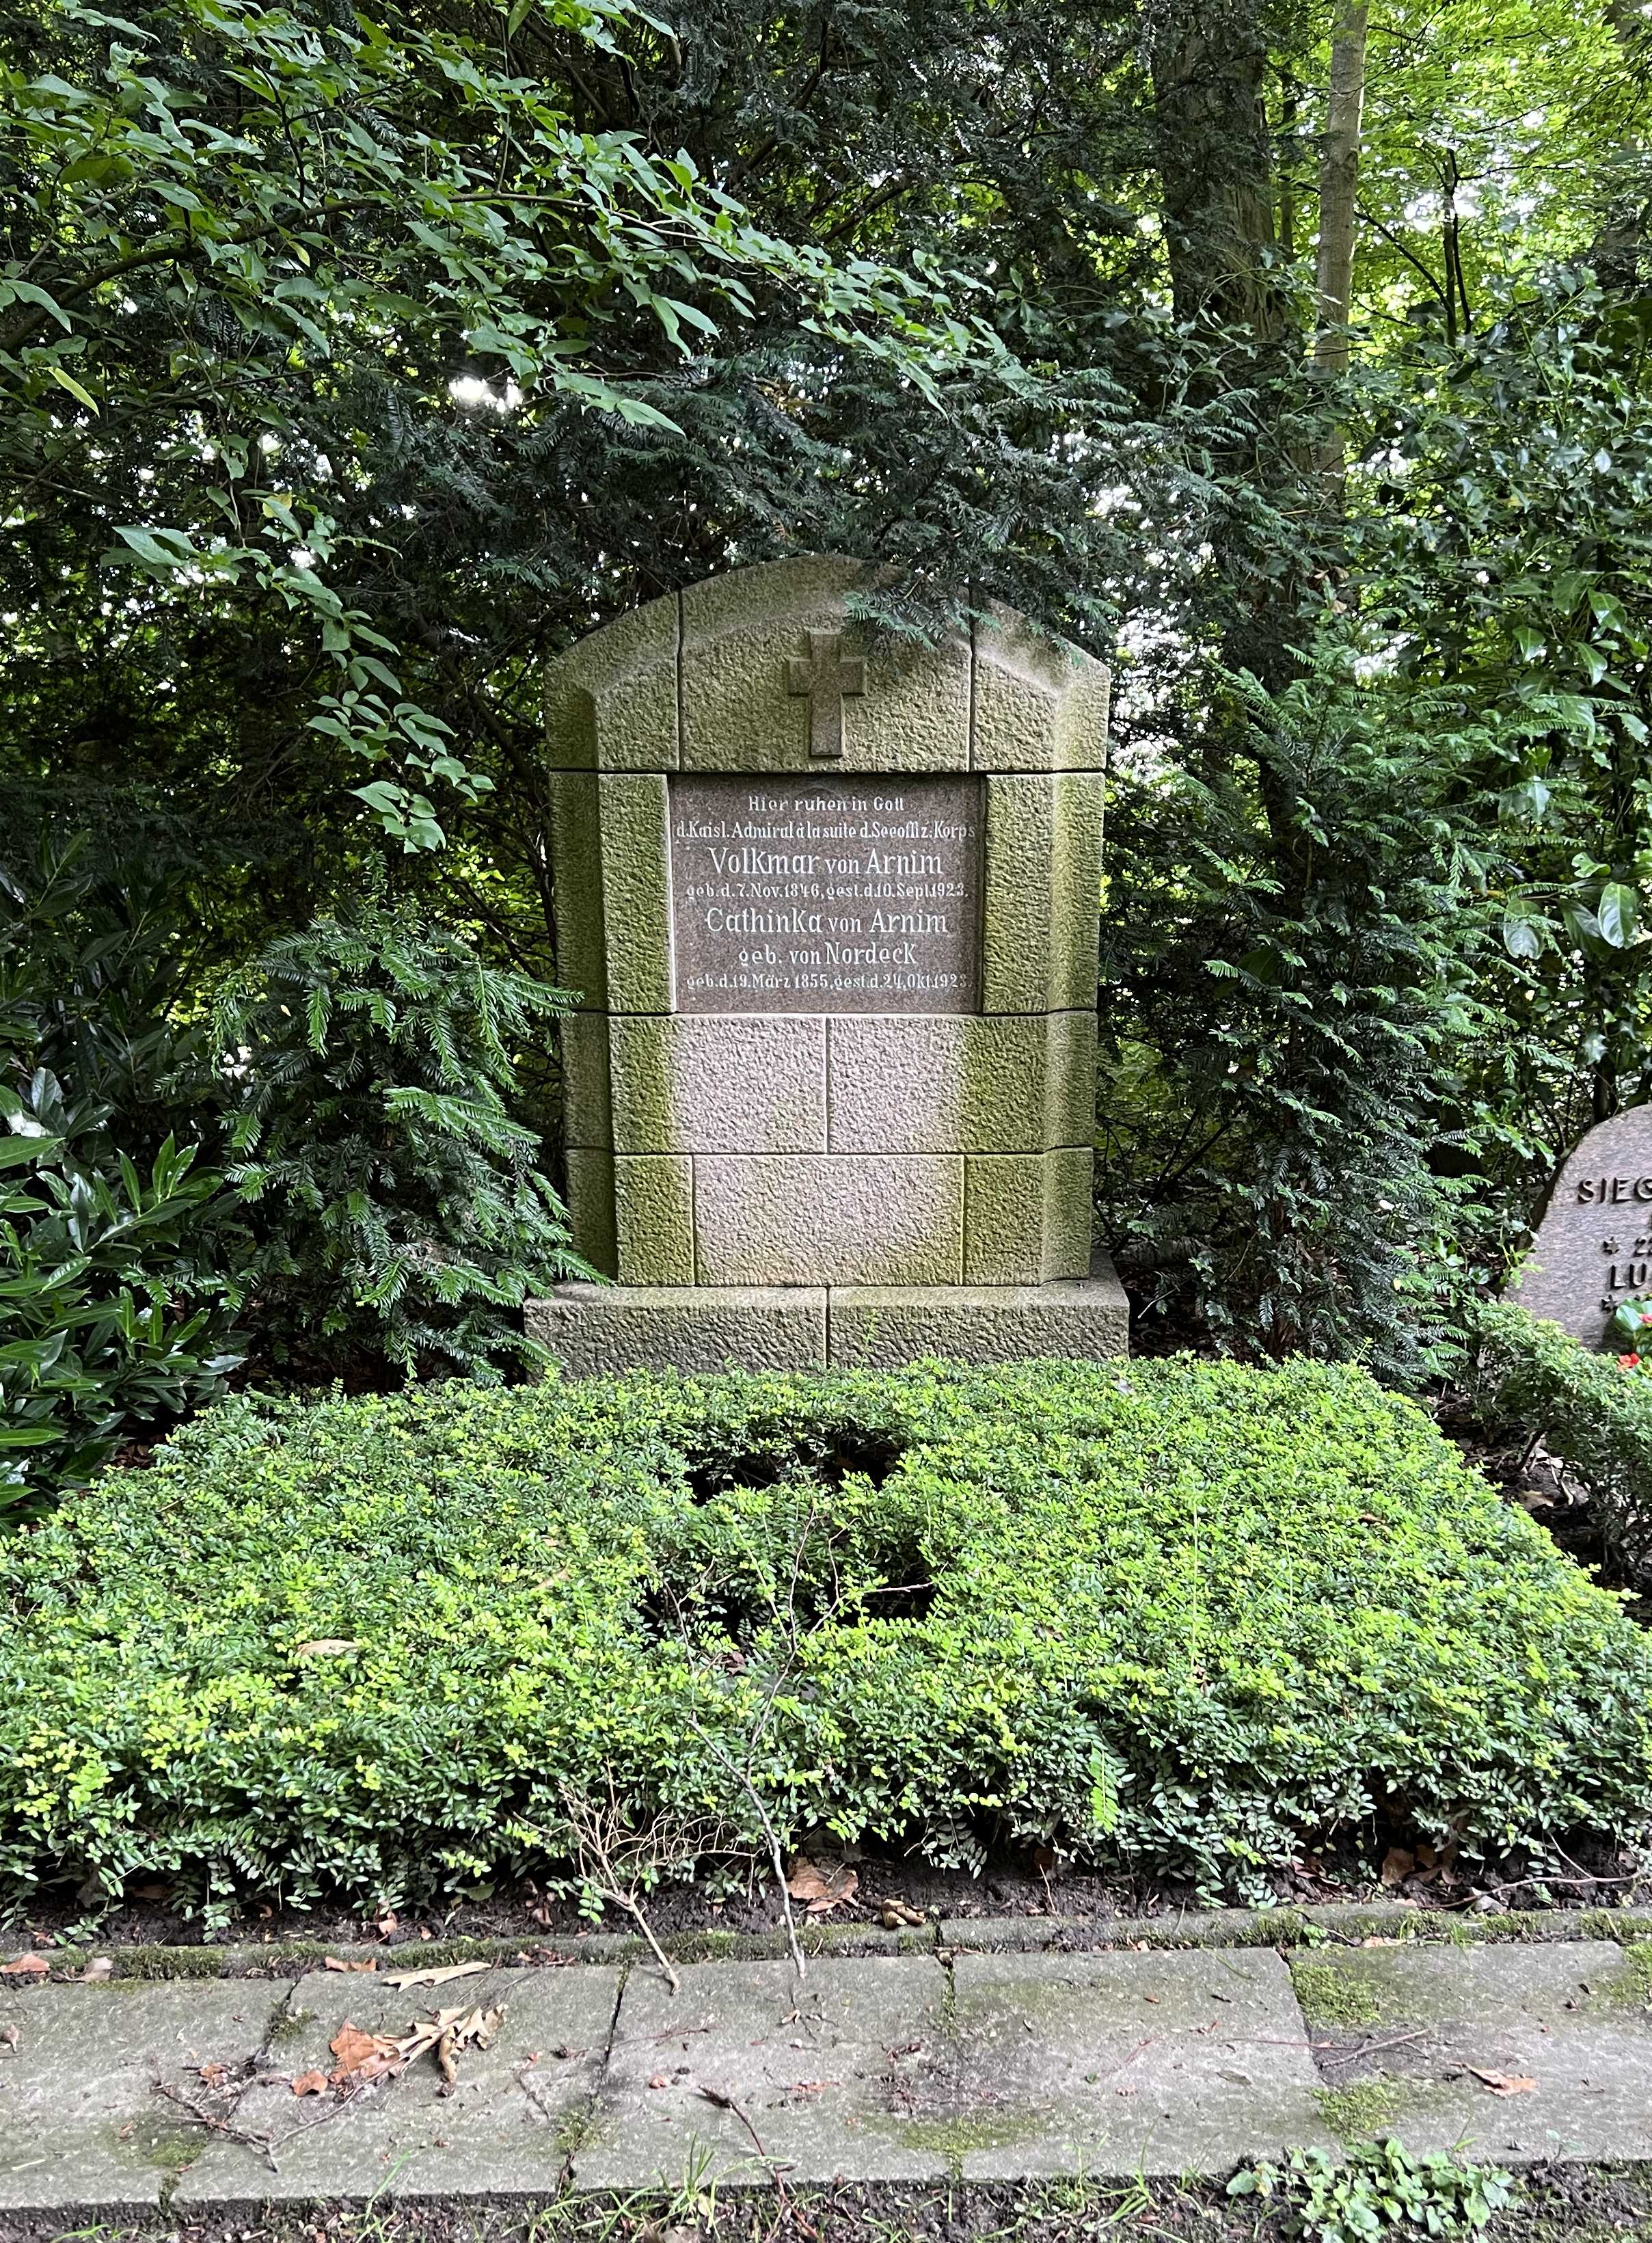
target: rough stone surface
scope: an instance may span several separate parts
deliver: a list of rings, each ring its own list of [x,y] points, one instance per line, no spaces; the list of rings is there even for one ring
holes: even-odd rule
[[[567,1153],[567,1202],[573,1233],[578,1250],[589,1266],[611,1277],[617,1270],[614,1166],[612,1155],[605,1149],[570,1148]]]
[[[1615,1943],[1595,1941],[1538,1945],[1501,1944],[1462,1950],[1423,1945],[1318,1951],[1296,1974],[1330,2093],[1324,2107],[1334,2123],[1337,2091],[1363,2090],[1351,2110],[1383,2110],[1382,2125],[1417,2151],[1461,2145],[1465,2153],[1512,2164],[1552,2156],[1628,2160],[1652,2154],[1652,2021],[1646,2008],[1652,1982]],[[1326,1975],[1356,1998],[1339,2004],[1324,1995]],[[1496,2080],[1530,2080],[1532,2087],[1501,2095],[1493,2091]],[[1333,2021],[1338,2008],[1368,2017],[1359,2026]]]
[[[829,1296],[829,1351],[833,1365],[892,1368],[931,1357],[978,1363],[1010,1362],[1035,1357],[1107,1359],[1128,1354],[1129,1312],[1127,1297],[1108,1263],[1093,1262],[1086,1279],[1033,1285],[940,1288],[881,1287],[833,1288]]]
[[[1006,1154],[969,1157],[965,1162],[964,1282],[971,1286],[1013,1286],[1038,1284],[1053,1273],[1046,1268],[1044,1157],[1041,1155]],[[1073,1242],[1073,1269],[1062,1274],[1078,1274],[1088,1266],[1090,1241],[1087,1223],[1083,1238]]]
[[[696,1282],[694,1224],[695,1182],[693,1163],[687,1155],[616,1155],[614,1169],[618,1277],[622,1285],[656,1283],[691,1285]]]
[[[610,1074],[610,1022],[603,1015],[581,1011],[566,1015],[561,1023],[564,1085],[564,1122],[567,1146],[582,1149],[611,1150],[614,1143],[613,1103]]]
[[[1652,1104],[1629,1108],[1591,1129],[1566,1160],[1555,1186],[1529,1254],[1508,1297],[1535,1315],[1555,1322],[1592,1348],[1605,1345],[1609,1318],[1618,1302],[1652,1295]]]
[[[945,1284],[957,1281],[962,1267],[962,1161],[953,1156],[708,1156],[695,1161],[695,1232],[698,1281],[702,1284]]]
[[[155,2206],[178,2171],[198,2154],[205,2132],[157,2090],[157,2082],[198,2100],[204,2090],[192,2067],[218,2062],[235,2070],[250,2065],[263,2044],[286,1990],[272,1983],[55,1985],[0,1990],[0,2034],[16,2030],[16,2051],[0,2053],[0,2211]]]
[[[581,1007],[601,1014],[608,1005],[608,992],[601,864],[601,805],[597,778],[593,772],[552,772],[548,785],[549,843],[555,876],[558,978]]]
[[[973,768],[984,771],[1102,770],[1105,762],[1110,680],[1106,667],[1073,647],[1052,642],[1012,611],[999,609],[975,624]]]
[[[1102,780],[1098,773],[997,774],[988,778],[987,845],[983,940],[983,1002],[987,1013],[1074,1009],[1093,1002],[1099,899]]]
[[[602,2071],[622,1973],[608,1966],[564,1970],[498,1970],[437,1987],[397,1990],[366,1978],[316,1973],[299,1982],[289,2011],[297,2028],[277,2039],[269,2065],[285,2077],[244,2095],[234,2116],[238,2130],[270,2137],[269,2157],[235,2141],[214,2140],[185,2173],[174,2200],[181,2206],[371,2195],[426,2197],[437,2194],[547,2195],[554,2192]],[[459,2057],[457,2087],[447,2097],[433,2058],[426,2055],[398,2076],[371,2085],[341,2113],[333,2097],[295,2098],[289,2080],[309,2069],[332,2070],[329,2043],[347,2020],[366,2031],[402,2035],[437,2007],[503,2007],[504,2014],[491,2047]]]
[[[682,765],[684,771],[819,771],[823,766],[809,757],[808,703],[788,690],[788,662],[807,654],[809,629],[842,631],[844,655],[866,654],[869,640],[844,618],[843,601],[865,578],[859,564],[832,558],[806,558],[735,572],[689,588],[682,594]],[[830,768],[843,771],[964,771],[969,769],[970,660],[969,643],[957,637],[931,650],[869,656],[866,693],[844,704],[843,758]]]
[[[1052,1144],[1089,1143],[1093,1131],[1095,1029],[1093,1009],[1084,1012],[926,1019],[846,1018],[829,1022],[827,1071],[829,1148],[836,1152],[1035,1152]]]
[[[801,1988],[789,1963],[683,1966],[682,1991],[674,1997],[656,1975],[637,1969],[628,1981],[610,2059],[589,2139],[574,2152],[574,2179],[582,2186],[627,2189],[680,2181],[695,2155],[708,2155],[713,2173],[762,2179],[773,2166],[792,2184],[825,2183],[838,2176],[879,2180],[942,2179],[948,2166],[944,2148],[922,2139],[901,2105],[902,2058],[890,2052],[917,2041],[937,2044],[944,2036],[945,1972],[931,1959],[816,1960]]]
[[[547,737],[552,766],[570,769],[668,770],[675,767],[678,755],[677,665],[680,612],[674,595],[653,602],[588,637],[548,666],[546,681]]]
[[[819,1369],[826,1364],[826,1291],[821,1288],[608,1287],[568,1283],[526,1305],[526,1329],[556,1354],[571,1377],[612,1376],[639,1369],[710,1374],[731,1368],[786,1371]]]
[[[603,776],[599,781],[601,826],[601,877],[604,917],[604,951],[608,1007],[615,1013],[661,1013],[672,1009],[667,785],[663,777]]]
[[[816,1153],[826,1150],[826,1021],[805,1017],[761,1019],[708,1014],[616,1018],[612,1025],[614,1142],[621,1151],[638,1153]]]
[[[960,1955],[955,1961],[954,2044],[930,2076],[913,2082],[914,2101],[929,2104],[935,2139],[947,2146],[965,2181],[1077,2172],[1107,2175],[1220,2170],[1247,2154],[1268,2155],[1326,2133],[1313,2098],[1319,2081],[1286,1965],[1272,1952],[1207,1950],[1202,1952]]]

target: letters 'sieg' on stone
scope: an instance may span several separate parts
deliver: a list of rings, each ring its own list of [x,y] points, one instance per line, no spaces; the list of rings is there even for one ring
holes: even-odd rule
[[[617,1284],[561,1286],[527,1320],[572,1371],[896,1362],[934,1352],[977,1361],[1126,1352],[1127,1309],[1115,1277],[1091,1264],[1096,960],[1107,673],[1091,659],[1003,613],[931,649],[843,654],[850,601],[865,577],[853,563],[808,558],[737,572],[627,616],[553,664],[547,697],[554,810],[550,838],[564,982],[580,991],[581,1016],[563,1037],[570,1200],[577,1249]]]
[[[1555,1184],[1534,1241],[1507,1297],[1540,1317],[1554,1322],[1594,1349],[1608,1345],[1608,1326],[1620,1303],[1652,1296],[1652,1105],[1629,1108],[1591,1129],[1568,1157]]]

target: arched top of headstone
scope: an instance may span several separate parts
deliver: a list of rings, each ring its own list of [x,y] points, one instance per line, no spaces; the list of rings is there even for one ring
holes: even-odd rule
[[[836,556],[811,556],[771,562],[712,578],[635,610],[597,631],[549,665],[547,690],[547,735],[554,768],[619,771],[931,772],[1097,770],[1104,765],[1110,675],[1105,664],[1004,608],[933,648],[878,647],[849,613],[850,596],[876,579],[868,565]]]
[[[1623,1301],[1652,1294],[1652,1104],[1630,1108],[1589,1130],[1565,1161],[1546,1207],[1532,1248],[1507,1297],[1538,1317],[1557,1323],[1589,1347],[1602,1347],[1615,1309]]]

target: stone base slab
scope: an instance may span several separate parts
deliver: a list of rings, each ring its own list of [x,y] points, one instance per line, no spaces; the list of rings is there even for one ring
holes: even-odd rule
[[[1087,1278],[1033,1285],[900,1287],[641,1287],[567,1283],[525,1305],[526,1330],[558,1356],[569,1377],[587,1377],[668,1368],[702,1375],[726,1370],[813,1370],[828,1366],[891,1368],[930,1357],[985,1364],[1051,1356],[1103,1360],[1128,1354],[1128,1303],[1111,1263],[1098,1256]]]

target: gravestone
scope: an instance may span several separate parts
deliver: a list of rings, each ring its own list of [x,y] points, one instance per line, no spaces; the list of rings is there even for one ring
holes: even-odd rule
[[[1566,1159],[1551,1194],[1532,1247],[1506,1297],[1540,1317],[1556,1323],[1592,1349],[1606,1346],[1612,1312],[1624,1301],[1652,1294],[1652,1105],[1629,1108],[1592,1128]]]
[[[1091,1266],[1096,955],[1107,670],[1007,613],[932,649],[896,655],[869,648],[845,607],[863,572],[847,562],[808,558],[742,570],[653,603],[597,633],[554,664],[548,682],[552,867],[561,982],[580,994],[564,1030],[569,1202],[578,1251],[614,1284],[564,1283],[529,1307],[529,1325],[577,1374],[642,1366],[892,1364],[931,1353],[978,1360],[1125,1352],[1127,1306],[1110,1265]]]

